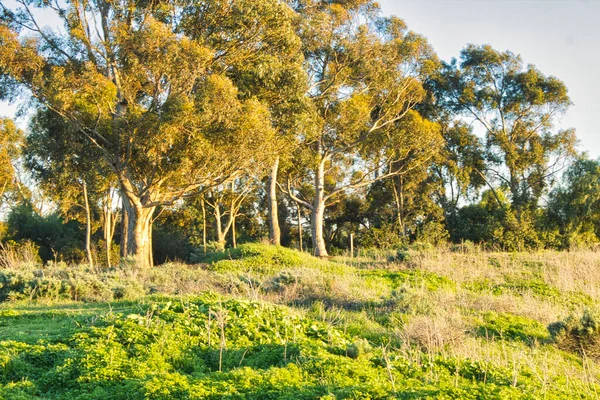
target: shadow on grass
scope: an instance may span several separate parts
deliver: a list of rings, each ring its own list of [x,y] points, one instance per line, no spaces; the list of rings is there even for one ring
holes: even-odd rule
[[[5,305],[0,310],[0,342],[9,340],[32,344],[42,340],[50,342],[64,342],[69,340],[73,333],[82,327],[94,325],[100,316],[109,312],[122,313],[144,310],[143,305],[138,302],[130,301],[108,303],[74,303],[49,305],[37,304],[16,304],[9,308]]]

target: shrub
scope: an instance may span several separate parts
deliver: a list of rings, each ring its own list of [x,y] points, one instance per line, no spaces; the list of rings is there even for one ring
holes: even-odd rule
[[[41,262],[39,255],[39,246],[30,241],[24,241],[19,243],[14,241],[8,241],[5,243],[0,243],[0,268],[5,269],[17,269],[24,265],[29,266],[39,265]]]
[[[581,317],[577,318],[571,315],[563,321],[553,323],[548,326],[548,330],[552,338],[559,348],[585,356],[600,360],[600,327],[598,315],[586,309]]]

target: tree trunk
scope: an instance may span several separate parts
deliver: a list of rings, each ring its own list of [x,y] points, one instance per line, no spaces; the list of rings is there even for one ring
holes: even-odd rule
[[[204,253],[206,256],[207,250],[207,234],[206,213],[205,202],[204,198],[202,198],[201,203],[203,219],[203,247]]]
[[[234,214],[231,216],[232,222],[231,226],[232,234],[232,246],[234,249],[237,248],[236,234],[235,219],[236,219]]]
[[[327,257],[328,255],[326,248],[323,229],[324,221],[325,204],[324,183],[324,166],[325,160],[322,160],[319,164],[316,174],[315,181],[316,191],[313,204],[311,219],[311,233],[314,255],[318,257]]]
[[[121,196],[122,209],[121,210],[121,229],[120,252],[120,257],[124,258],[128,256],[128,243],[129,221],[129,214],[126,210],[126,202],[124,193],[122,193]]]
[[[225,236],[222,225],[220,207],[217,203],[214,208],[216,225],[217,241],[217,250],[224,250],[225,248],[226,241]]]
[[[407,232],[406,227],[405,217],[404,196],[404,180],[402,175],[398,175],[396,182],[392,182],[394,192],[394,196],[396,204],[397,214],[397,219],[398,227],[399,231],[402,236],[406,236]]]
[[[86,182],[84,180],[83,185],[83,191],[85,207],[86,217],[86,234],[85,245],[87,260],[89,265],[93,270],[93,259],[91,249],[91,215],[88,195],[87,186]]]
[[[303,252],[303,243],[302,232],[301,213],[301,206],[298,202],[297,205],[297,216],[298,228],[299,246],[299,250]]]
[[[112,233],[111,226],[112,228],[112,213],[110,209],[109,201],[109,197],[105,200],[106,202],[104,209],[104,233],[105,247],[107,263],[107,267],[111,269],[111,255],[110,253]]]
[[[112,243],[114,235],[115,229],[115,224],[117,219],[114,214],[112,208],[113,194],[111,189],[109,189],[106,194],[104,202],[104,228],[103,226],[105,244],[106,244],[105,248],[107,261],[107,267],[110,268],[112,267],[111,253]]]
[[[123,194],[123,210],[124,220],[128,222],[125,230],[126,236],[125,256],[134,258],[137,266],[141,268],[151,267],[153,265],[152,246],[152,217],[156,207],[144,207],[134,203]]]
[[[268,208],[269,230],[269,238],[272,245],[280,245],[281,241],[281,232],[278,217],[278,207],[276,191],[278,169],[279,167],[279,157],[277,157],[271,169],[271,173],[268,184],[269,184],[268,197]]]

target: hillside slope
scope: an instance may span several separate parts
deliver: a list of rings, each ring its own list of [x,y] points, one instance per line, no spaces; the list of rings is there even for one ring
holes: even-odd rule
[[[0,272],[0,398],[13,399],[334,399],[441,398],[472,399],[553,399],[598,398],[600,345],[596,315],[600,298],[600,253],[540,253],[536,254],[464,253],[408,250],[394,255],[372,254],[353,259],[341,258],[324,261],[287,249],[250,243],[230,252],[214,255],[195,267],[170,263],[146,272],[128,264],[111,271],[94,272],[81,267],[20,265]]]

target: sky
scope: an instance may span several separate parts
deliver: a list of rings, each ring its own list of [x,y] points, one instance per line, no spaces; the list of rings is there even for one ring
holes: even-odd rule
[[[575,128],[580,142],[578,150],[587,152],[591,158],[600,157],[600,123],[594,119],[600,116],[600,31],[598,23],[600,16],[600,0],[380,0],[383,12],[388,15],[395,15],[403,19],[410,29],[426,37],[442,60],[447,61],[454,57],[458,58],[461,50],[469,43],[478,44],[488,44],[498,50],[508,50],[521,55],[526,64],[534,64],[543,74],[555,76],[566,84],[571,99],[574,104],[557,122],[560,128]]]
[[[388,15],[395,15],[405,20],[410,29],[427,37],[441,59],[447,61],[458,56],[467,43],[488,44],[499,50],[508,50],[521,55],[527,64],[534,64],[542,73],[554,76],[564,81],[574,104],[558,122],[560,128],[575,128],[580,141],[579,150],[587,152],[593,158],[600,157],[600,128],[595,120],[600,114],[600,76],[600,31],[596,22],[600,15],[600,0],[380,0],[383,12]],[[14,116],[15,107],[0,102],[0,116]],[[21,120],[19,125],[24,126],[26,121]]]

